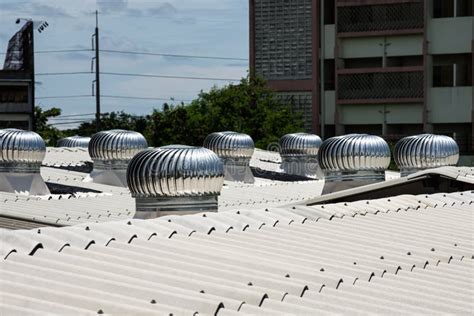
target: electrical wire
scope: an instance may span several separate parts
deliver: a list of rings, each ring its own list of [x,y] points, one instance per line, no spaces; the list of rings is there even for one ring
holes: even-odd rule
[[[55,117],[51,117],[47,119],[49,120],[47,121],[59,122],[64,122],[77,121],[79,119],[83,120],[90,119],[92,120],[94,118],[87,118],[75,117],[67,118]]]
[[[94,52],[94,50],[90,49],[59,49],[57,50],[45,50],[35,51],[35,54],[41,54],[58,53],[63,53],[82,52]],[[6,52],[0,52],[1,55],[6,55]]]
[[[76,98],[91,97],[91,95],[65,95],[61,96],[44,96],[36,97],[36,99],[61,99]]]
[[[175,79],[196,80],[218,81],[240,81],[240,79],[226,78],[205,77],[183,76],[162,75],[156,74],[143,74],[131,73],[109,72],[101,72],[101,74],[105,75],[122,76],[141,77],[160,78]]]
[[[81,120],[79,121],[63,122],[55,123],[51,123],[47,125],[62,125],[71,124],[86,123],[90,123],[91,120]]]
[[[73,117],[86,116],[94,115],[97,113],[83,113],[81,114],[64,115],[57,116],[63,118],[69,117]],[[53,119],[52,117],[51,119]]]
[[[166,57],[181,58],[200,59],[223,60],[243,61],[247,61],[249,60],[245,58],[229,57],[214,56],[196,55],[173,54],[163,53],[146,52],[130,51],[114,50],[108,49],[101,49],[98,51],[108,53],[127,54],[138,55],[157,56]]]
[[[58,50],[49,50],[39,51],[35,51],[35,53],[40,54],[57,53],[63,53],[80,52],[94,52],[94,50],[92,49],[62,49]]]
[[[240,61],[248,61],[248,58],[230,57],[219,56],[199,55],[176,54],[170,53],[149,52],[131,51],[120,50],[108,49],[100,49],[99,52],[104,53],[135,55],[155,56],[176,58],[195,59],[217,60]],[[49,50],[35,51],[35,54],[53,54],[62,53],[85,52],[94,52],[94,49],[59,49],[57,50]],[[5,55],[5,52],[0,52],[1,55]]]
[[[127,99],[149,100],[168,101],[189,102],[193,101],[192,100],[184,99],[176,99],[172,97],[167,98],[163,97],[145,97],[131,96],[109,95],[105,95],[101,94],[101,98],[106,98]],[[64,95],[62,96],[43,96],[35,98],[37,99],[64,99],[77,98],[81,98],[96,97],[92,95]]]
[[[101,95],[101,97],[108,98],[127,99],[149,100],[171,101],[186,102],[191,102],[192,100],[181,99],[177,99],[170,97],[171,98],[157,97],[141,97],[127,96],[107,95]]]
[[[68,75],[76,75],[89,74],[93,74],[92,72],[88,71],[89,72],[84,71],[80,72],[80,71],[76,72],[60,72],[42,73],[37,73],[34,75],[39,76],[51,76]]]
[[[241,79],[225,78],[205,77],[183,76],[162,75],[156,74],[144,74],[132,73],[110,72],[100,72],[101,75],[123,76],[136,77],[162,78],[171,79],[197,80],[216,81],[223,81],[230,82],[228,81],[237,82]],[[59,72],[41,73],[37,73],[36,76],[54,76],[69,75],[73,75],[94,74],[90,72],[84,72],[77,71],[79,72]]]

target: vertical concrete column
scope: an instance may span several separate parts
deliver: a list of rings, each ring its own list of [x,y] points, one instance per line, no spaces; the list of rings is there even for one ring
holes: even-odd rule
[[[430,121],[430,105],[429,98],[431,90],[432,84],[432,67],[433,69],[432,57],[429,51],[430,46],[429,45],[429,32],[428,32],[431,19],[431,15],[432,9],[431,5],[432,1],[424,0],[424,20],[423,43],[423,58],[424,80],[423,90],[424,90],[423,106],[422,117],[423,128],[423,132],[428,133],[433,133],[433,127]]]

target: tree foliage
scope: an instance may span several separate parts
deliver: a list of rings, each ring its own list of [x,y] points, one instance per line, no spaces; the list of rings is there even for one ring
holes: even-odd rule
[[[222,88],[213,88],[207,92],[201,91],[197,98],[187,105],[183,104],[175,106],[164,103],[162,110],[155,110],[148,116],[135,116],[122,111],[103,114],[101,118],[102,130],[117,129],[124,129],[137,131],[145,135],[150,145],[155,147],[170,144],[202,145],[204,138],[211,132],[231,130],[248,134],[252,137],[259,148],[266,148],[270,143],[275,142],[285,133],[303,131],[303,124],[300,113],[291,112],[291,104],[283,104],[276,99],[274,94],[265,87],[265,82],[260,79],[243,78],[238,84],[231,84]],[[77,129],[62,131],[63,136],[75,135],[90,136],[95,132],[95,120],[89,123],[82,123]],[[46,116],[46,121],[41,122],[47,126],[47,116],[42,115],[42,121]]]
[[[239,84],[232,84],[220,89],[214,87],[208,92],[201,92],[196,100],[187,105],[171,106],[165,105],[162,112],[155,110],[151,115],[146,135],[154,146],[159,146],[171,143],[178,143],[194,145],[202,145],[203,139],[211,132],[231,130],[248,134],[254,139],[257,147],[264,148],[269,144],[276,141],[285,133],[301,131],[303,127],[300,113],[292,113],[290,105],[278,102],[273,93],[266,88],[264,80],[244,78]]]
[[[144,133],[147,126],[147,118],[143,116],[137,116],[120,111],[121,112],[117,112],[105,113],[101,115],[101,126],[102,130],[121,129],[129,130],[133,130],[142,133]],[[82,123],[77,129],[72,130],[68,130],[68,133],[71,133],[83,136],[89,136],[93,135],[96,131],[96,121],[94,120],[91,122]]]
[[[47,146],[55,146],[58,140],[62,137],[62,133],[56,128],[48,124],[48,119],[52,117],[56,117],[62,114],[60,108],[53,107],[49,109],[45,110],[37,106],[35,108],[35,120],[37,133],[45,140]]]

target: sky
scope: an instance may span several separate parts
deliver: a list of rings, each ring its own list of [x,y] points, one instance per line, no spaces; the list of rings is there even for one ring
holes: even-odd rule
[[[99,10],[100,49],[171,54],[213,56],[236,58],[240,60],[194,59],[112,53],[102,52],[100,56],[100,72],[110,72],[238,79],[246,75],[248,71],[248,0],[177,0],[171,1],[137,0],[0,0],[0,53],[5,53],[9,38],[21,27],[15,23],[16,18],[30,18],[36,21],[47,21],[49,25],[43,33],[35,32],[35,51],[75,49],[92,49],[92,38],[95,26],[95,10]],[[92,95],[93,74],[54,76],[40,76],[41,73],[74,72],[91,72],[92,51],[65,53],[36,53],[35,60],[37,104],[44,108],[60,107],[64,116],[95,112],[95,97],[50,99],[44,97],[72,95]],[[224,86],[230,81],[191,80],[101,75],[101,95],[107,95],[173,99],[177,100],[192,100],[202,90],[207,91],[213,86]],[[101,112],[122,111],[138,115],[150,113],[154,108],[161,109],[163,101],[151,100],[120,99],[103,97],[101,101]],[[5,55],[0,54],[1,66]],[[57,125],[65,129],[69,125]],[[63,118],[54,122],[65,122]]]

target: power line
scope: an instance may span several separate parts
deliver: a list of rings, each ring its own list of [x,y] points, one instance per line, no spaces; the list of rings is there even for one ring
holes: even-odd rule
[[[163,97],[144,97],[132,96],[110,95],[101,95],[101,97],[109,98],[126,99],[150,100],[168,101],[189,102],[193,100],[183,99],[176,99],[172,97],[167,98]],[[64,95],[62,96],[45,96],[35,98],[37,99],[61,99],[78,98],[82,98],[95,97],[92,95]]]
[[[84,114],[80,114],[64,115],[63,115],[58,116],[62,118],[71,117],[75,117],[86,116],[95,115],[95,113],[82,113]]]
[[[36,73],[36,76],[51,76],[68,75],[75,75],[90,74],[94,74],[91,72],[81,71],[83,72],[60,72],[42,73]]]
[[[60,50],[51,50],[35,51],[35,53],[40,54],[57,53],[64,53],[81,52],[92,52],[92,50],[90,49],[62,49]]]
[[[126,54],[139,55],[158,56],[167,57],[180,58],[203,59],[225,60],[244,61],[249,60],[245,58],[229,57],[214,56],[194,55],[173,54],[163,53],[143,52],[133,51],[126,51],[118,50],[102,49],[104,50],[100,50],[100,52],[111,53]]]
[[[131,73],[109,72],[101,72],[101,75],[123,76],[136,77],[162,78],[171,79],[199,80],[216,81],[232,81],[236,82],[241,80],[240,79],[226,78],[205,77],[185,76],[159,75],[161,74],[143,74]],[[61,72],[41,73],[37,73],[36,76],[54,76],[71,75],[75,75],[92,74],[94,73],[82,71],[84,72]]]
[[[92,50],[90,49],[59,49],[57,50],[49,50],[35,51],[35,54],[40,54],[59,53],[63,53],[82,52],[92,52]],[[5,52],[0,52],[1,55],[5,55],[7,53]]]
[[[84,120],[88,119],[87,120],[90,118],[73,117],[69,118],[55,117],[53,118],[48,118],[48,121],[59,122],[64,121],[68,122],[69,121],[77,121],[79,119]],[[90,119],[92,119],[91,117]]]
[[[77,121],[65,122],[53,123],[47,125],[59,125],[72,124],[85,123],[89,123],[92,119],[90,120],[83,120]]]
[[[95,87],[96,105],[96,132],[99,132],[101,129],[101,115],[100,117],[101,112],[100,101],[101,101],[100,94],[101,96],[100,89],[100,74],[99,59],[100,61],[99,44],[100,39],[99,34],[99,30],[98,9],[95,12],[95,31],[91,38],[92,40],[92,45],[95,51],[95,55],[91,60],[95,65],[95,80],[92,81],[93,87]]]
[[[36,99],[60,99],[75,98],[92,97],[91,95],[65,95],[61,96],[48,96],[36,97]]]
[[[149,52],[131,51],[120,50],[108,49],[100,49],[99,52],[108,53],[122,54],[133,55],[158,56],[162,57],[196,59],[217,60],[240,61],[248,61],[248,58],[230,57],[219,56],[199,55],[176,54],[170,53]],[[85,52],[94,52],[94,50],[88,49],[59,49],[55,50],[51,50],[35,51],[35,54],[53,54],[62,53]],[[0,52],[0,54],[5,55],[5,52]]]
[[[219,81],[240,81],[240,79],[225,78],[205,77],[183,76],[160,75],[158,74],[144,74],[130,73],[108,72],[101,72],[101,74],[106,75],[121,76],[142,77],[160,78],[175,79],[197,80]]]
[[[150,100],[172,101],[176,101],[189,102],[193,100],[180,99],[176,99],[171,97],[170,98],[158,97],[141,97],[127,96],[107,95],[101,95],[101,97],[109,98],[128,99]]]

